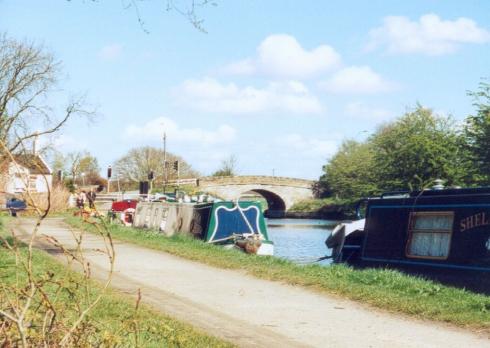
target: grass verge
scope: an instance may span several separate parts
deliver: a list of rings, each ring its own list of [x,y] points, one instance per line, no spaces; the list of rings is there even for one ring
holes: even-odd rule
[[[382,309],[405,314],[418,318],[446,322],[463,327],[481,330],[490,335],[490,297],[473,293],[462,289],[453,288],[420,278],[403,274],[394,270],[374,269],[358,270],[342,265],[327,267],[314,264],[301,266],[289,261],[272,257],[249,255],[233,250],[227,250],[198,240],[183,236],[166,237],[156,232],[130,228],[112,224],[109,228],[115,239],[166,252],[188,259],[208,264],[220,268],[240,270],[259,278],[283,282],[304,287],[354,300],[360,301]],[[91,226],[74,217],[67,217],[66,222],[75,227],[91,231]]]
[[[346,203],[344,201],[336,200],[333,198],[324,198],[322,199],[312,199],[302,200],[294,204],[289,210],[296,212],[314,212],[318,211],[325,206],[339,205],[340,206]]]
[[[291,213],[308,213],[329,218],[343,219],[351,217],[355,215],[355,207],[357,202],[356,200],[338,199],[329,197],[331,198],[315,199],[309,199],[300,201],[295,204],[287,211]]]
[[[210,336],[196,329],[189,325],[171,318],[153,310],[149,306],[141,305],[137,313],[135,313],[135,306],[136,300],[127,295],[123,295],[114,291],[108,290],[96,307],[90,312],[88,320],[96,326],[87,333],[92,336],[90,339],[94,346],[103,346],[132,347],[135,343],[135,335],[131,328],[137,318],[139,329],[138,337],[139,347],[232,347],[232,345]],[[67,277],[71,277],[76,280],[81,281],[82,277],[74,271],[68,271],[64,265],[56,261],[46,253],[41,251],[34,251],[33,260],[37,277],[41,277],[49,273],[54,274],[53,283],[59,281],[66,281]],[[15,256],[0,244],[0,281],[7,287],[17,281],[17,276],[22,277],[22,271],[16,272]],[[73,300],[78,294],[63,293],[58,305],[63,306],[73,305]],[[7,236],[4,225],[8,218],[0,216],[0,234]],[[94,297],[100,293],[101,287],[94,281],[91,285]],[[6,300],[5,294],[0,292],[0,307],[4,305]],[[21,254],[25,256],[26,248],[24,245],[21,249]],[[37,335],[34,327],[30,335]],[[82,292],[84,287],[80,287],[76,291]],[[54,295],[48,291],[48,296]],[[67,322],[71,319],[66,317]]]

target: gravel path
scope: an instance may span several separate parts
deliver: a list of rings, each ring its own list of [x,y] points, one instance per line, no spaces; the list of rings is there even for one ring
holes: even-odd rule
[[[490,340],[486,337],[437,323],[414,320],[371,309],[357,303],[315,293],[299,287],[254,278],[237,271],[219,269],[127,243],[115,242],[116,270],[111,287],[134,295],[139,287],[142,291],[143,301],[173,317],[186,321],[212,334],[244,347],[418,347],[490,347]],[[107,257],[98,251],[103,248],[101,237],[85,233],[83,246],[86,258],[91,261],[93,276],[102,279],[107,272],[108,266]],[[40,233],[53,236],[70,249],[75,245],[72,233],[62,219],[50,218],[42,225]],[[29,237],[34,221],[27,219],[19,219],[12,225],[23,238]],[[38,246],[64,261],[62,256],[39,239]]]

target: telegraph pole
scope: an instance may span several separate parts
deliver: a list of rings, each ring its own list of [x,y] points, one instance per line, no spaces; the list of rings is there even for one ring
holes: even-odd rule
[[[166,149],[166,133],[164,130],[163,135],[163,145],[164,163],[163,162],[164,170],[164,176],[163,191],[164,195],[166,193],[167,179],[168,181],[167,172],[167,168]]]

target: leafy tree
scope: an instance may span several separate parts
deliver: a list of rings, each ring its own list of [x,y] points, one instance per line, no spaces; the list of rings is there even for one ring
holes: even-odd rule
[[[353,140],[348,140],[343,142],[336,154],[332,158],[323,168],[324,174],[320,177],[319,184],[322,195],[333,195],[339,198],[358,198],[372,195],[378,191],[373,175],[374,155],[371,143],[360,143]]]
[[[374,171],[378,187],[384,190],[411,190],[422,189],[433,183],[436,178],[444,179],[448,185],[461,184],[465,181],[468,170],[467,162],[464,151],[461,146],[462,140],[451,117],[436,116],[430,109],[417,105],[415,109],[410,111],[395,121],[381,127],[370,140],[374,155]]]
[[[483,81],[479,85],[479,90],[467,92],[474,100],[473,104],[476,108],[476,114],[468,117],[465,124],[464,131],[464,136],[465,144],[470,156],[472,167],[476,173],[474,173],[474,180],[479,184],[490,185],[490,84]]]
[[[77,183],[79,184],[84,183],[90,185],[99,184],[104,186],[103,179],[100,175],[100,169],[97,158],[96,158],[87,151],[77,152],[71,152],[66,155],[56,150],[52,155],[51,166],[55,175],[60,169],[64,177],[68,177],[68,180],[73,184]]]
[[[232,176],[236,175],[236,171],[237,161],[236,156],[232,155],[231,156],[221,162],[221,165],[219,169],[211,175],[216,177],[223,176]]]
[[[436,116],[430,109],[417,105],[414,109],[392,122],[382,125],[373,136],[363,143],[350,140],[343,143],[338,151],[324,167],[324,173],[320,178],[318,186],[323,195],[332,196],[345,199],[352,199],[392,190],[413,190],[422,189],[432,185],[433,181],[438,178],[445,180],[447,185],[471,185],[476,173],[471,164],[471,157],[466,147],[465,134],[459,131],[451,117]]]
[[[97,159],[93,156],[87,151],[81,152],[73,152],[68,154],[65,158],[66,162],[67,170],[71,176],[74,181],[80,181],[82,175],[87,176],[93,176],[98,177],[100,169]]]
[[[163,150],[156,148],[147,146],[132,149],[115,163],[114,168],[114,172],[115,176],[122,180],[135,183],[141,181],[148,180],[148,175],[152,170],[154,174],[154,179],[156,183],[163,182],[165,178],[164,163],[164,159],[166,156],[167,164],[167,176],[168,180],[177,179],[177,173],[173,167],[174,161],[179,161],[179,170],[180,178],[190,178],[197,177],[198,173],[185,161],[179,156],[168,152],[164,154]]]
[[[52,171],[55,175],[61,170],[63,176],[67,176],[66,167],[66,159],[62,152],[56,150],[52,150],[51,152],[50,150],[50,159],[51,159],[50,163]]]
[[[95,173],[99,173],[100,169],[97,158],[93,156],[88,152],[83,152],[82,155],[79,160],[79,169],[81,173],[90,174]]]

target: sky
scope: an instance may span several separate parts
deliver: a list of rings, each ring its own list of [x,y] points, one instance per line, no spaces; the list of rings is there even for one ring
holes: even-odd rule
[[[88,108],[97,108],[97,115],[89,122],[81,117],[73,120],[51,140],[61,152],[86,150],[96,156],[103,170],[137,145],[162,147],[162,134],[167,133],[167,150],[181,156],[203,175],[208,175],[219,168],[221,161],[232,155],[237,159],[237,172],[243,175],[271,175],[315,179],[322,174],[322,167],[345,139],[365,139],[382,124],[398,117],[418,103],[431,108],[437,113],[461,120],[474,111],[468,90],[476,90],[482,77],[490,77],[490,1],[308,1],[216,0],[216,4],[198,8],[197,15],[206,33],[197,29],[177,11],[166,11],[165,2],[157,0],[137,1],[140,22],[135,8],[129,0],[100,1],[78,0],[0,0],[0,30],[15,39],[32,41],[41,44],[61,62],[63,70],[58,88],[50,99],[54,109],[60,111],[70,97],[86,95]],[[191,0],[174,0],[184,10]]]

